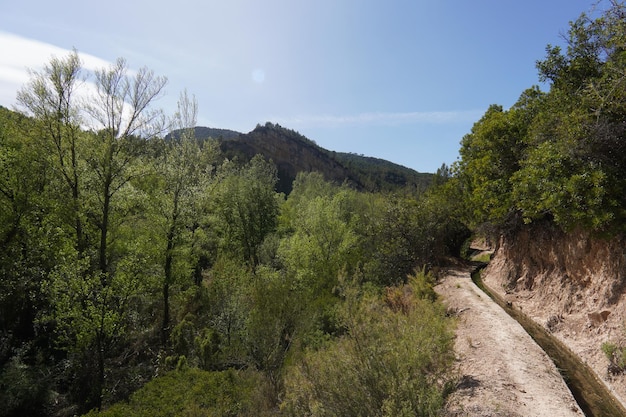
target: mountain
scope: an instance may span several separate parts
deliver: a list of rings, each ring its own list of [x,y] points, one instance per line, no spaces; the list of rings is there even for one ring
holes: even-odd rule
[[[221,150],[227,158],[247,161],[259,153],[276,164],[279,178],[278,191],[289,193],[297,173],[302,171],[307,172],[317,171],[323,174],[326,180],[341,183],[345,182],[358,189],[369,191],[389,191],[403,189],[421,191],[427,188],[431,183],[433,175],[429,173],[422,173],[385,160],[348,153],[343,153],[326,150],[296,131],[269,122],[262,126],[258,125],[253,131],[245,134],[223,129],[215,129],[204,127],[195,127],[196,137],[201,140],[212,138],[218,140]]]
[[[223,140],[228,140],[235,139],[242,134],[239,132],[227,129],[222,129],[206,127],[195,127],[195,136],[198,138],[213,138]]]

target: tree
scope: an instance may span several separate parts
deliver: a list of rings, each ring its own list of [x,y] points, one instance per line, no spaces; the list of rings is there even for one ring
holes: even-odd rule
[[[95,142],[88,160],[89,165],[96,175],[93,179],[93,187],[97,192],[98,211],[94,215],[99,234],[98,267],[104,280],[110,271],[108,247],[113,209],[114,197],[125,185],[141,174],[133,164],[140,156],[142,140],[148,139],[163,131],[163,112],[151,108],[154,101],[160,97],[167,82],[166,78],[157,76],[145,67],[137,71],[133,78],[129,76],[125,60],[120,58],[115,64],[106,69],[100,69],[95,72],[96,94],[87,104],[86,109],[92,120],[96,130],[93,138]]]
[[[623,88],[626,82],[626,25],[624,21],[626,8],[622,2],[611,1],[609,7],[595,20],[583,14],[569,26],[567,51],[563,52],[560,48],[548,45],[546,58],[537,63],[541,79],[552,82],[542,110],[530,127],[529,142],[531,147],[514,179],[514,191],[519,208],[527,221],[547,216],[552,217],[562,228],[582,227],[597,231],[622,230],[623,218],[624,189],[626,185],[623,174],[626,162],[623,138],[626,130],[623,120],[626,109],[626,96]]]
[[[65,225],[54,210],[55,202],[50,200],[46,186],[52,176],[46,153],[41,147],[39,139],[34,133],[38,128],[34,120],[0,106],[0,341],[0,384],[1,388],[0,402],[4,405],[2,415],[40,415],[45,408],[50,389],[57,376],[47,372],[52,352],[49,348],[53,334],[39,331],[36,323],[39,312],[48,306],[48,300],[41,291],[41,282],[58,261],[58,248],[70,242],[75,243],[75,239],[70,237],[62,230]]]
[[[74,399],[86,409],[100,406],[105,388],[106,362],[121,344],[120,337],[128,328],[133,308],[139,308],[135,291],[142,287],[135,281],[150,274],[149,258],[136,251],[140,238],[136,235],[125,234],[131,229],[121,227],[136,214],[141,197],[131,182],[142,174],[143,167],[138,163],[144,143],[140,136],[148,137],[158,124],[160,112],[151,110],[151,104],[161,93],[166,81],[146,69],[139,70],[133,78],[128,76],[125,62],[121,59],[113,66],[95,72],[96,95],[88,97],[86,92],[79,98],[79,89],[82,85],[81,63],[75,50],[65,59],[53,58],[41,73],[33,72],[30,81],[19,93],[19,103],[33,115],[43,138],[44,148],[52,157],[41,159],[42,167],[49,163],[54,173],[41,190],[45,192],[39,220],[30,224],[31,228],[51,237],[56,257],[47,270],[41,271],[41,289],[48,303],[38,313],[38,326],[54,330],[57,352],[64,351],[72,364],[71,368],[84,376],[69,383],[74,390]],[[112,238],[117,236],[115,257],[110,249]],[[93,235],[98,235],[99,245],[91,240]],[[95,127],[91,132],[83,129],[88,125]],[[72,246],[67,244],[68,236],[73,242]],[[85,387],[90,387],[90,391],[80,391]]]
[[[110,359],[121,351],[121,347],[129,342],[137,312],[141,310],[142,298],[147,291],[151,276],[154,272],[152,266],[153,260],[144,255],[143,247],[137,245],[136,252],[127,254],[116,266],[116,273],[111,275],[107,281],[102,280],[99,271],[93,271],[88,258],[78,258],[73,248],[65,247],[60,253],[62,260],[43,283],[42,290],[50,298],[52,306],[39,319],[40,328],[54,328],[56,348],[68,354],[68,368],[66,377],[70,383],[70,393],[81,411],[85,412],[93,408],[100,408],[104,396],[116,381],[109,381],[107,377],[110,373]]]
[[[202,194],[207,192],[208,185],[213,175],[214,163],[218,153],[216,144],[211,141],[205,141],[202,146],[195,137],[194,129],[197,115],[197,100],[189,97],[186,91],[181,94],[178,104],[178,111],[174,117],[172,125],[175,130],[171,134],[170,140],[165,143],[165,150],[157,165],[157,174],[160,178],[161,187],[156,187],[154,199],[160,214],[165,236],[163,270],[164,274],[162,290],[163,296],[162,344],[166,343],[170,327],[170,288],[175,282],[176,271],[174,270],[176,263],[187,266],[177,273],[189,278],[195,266],[190,251],[193,242],[194,224],[198,224],[199,204]]]
[[[255,369],[262,371],[270,382],[273,393],[273,398],[277,400],[282,389],[282,380],[285,363],[289,354],[295,343],[295,339],[300,336],[304,329],[303,317],[304,305],[300,292],[294,289],[289,276],[282,271],[277,271],[261,265],[257,269],[254,278],[250,283],[247,297],[250,301],[246,319],[245,334],[246,350]]]
[[[277,180],[277,171],[273,163],[267,161],[260,155],[256,155],[249,163],[242,167],[236,167],[232,163],[228,163],[222,167],[223,180],[217,190],[214,203],[215,212],[218,219],[222,238],[222,248],[253,267],[259,264],[259,258],[258,249],[266,237],[277,228],[279,207],[279,196],[275,191]]]
[[[337,282],[339,273],[345,268],[347,273],[356,267],[355,256],[357,248],[357,237],[351,226],[344,217],[343,205],[349,198],[349,190],[335,191],[333,196],[318,196],[301,200],[297,207],[297,213],[292,225],[294,233],[282,241],[279,253],[290,273],[294,274],[297,283],[312,294],[318,296],[331,293]]]
[[[80,254],[84,251],[87,243],[84,236],[81,206],[82,181],[81,148],[80,144],[82,135],[81,126],[82,120],[76,95],[84,80],[82,76],[82,65],[78,54],[76,49],[64,58],[53,57],[41,72],[31,71],[31,78],[27,84],[20,89],[17,96],[18,103],[38,120],[44,148],[54,156],[52,160],[56,173],[60,176],[70,194],[70,204],[67,210],[72,220],[75,231],[75,246]]]

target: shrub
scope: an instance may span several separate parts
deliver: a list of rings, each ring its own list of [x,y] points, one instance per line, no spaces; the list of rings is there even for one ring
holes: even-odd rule
[[[285,400],[281,407],[284,414],[292,416],[433,416],[437,415],[443,406],[446,389],[450,380],[448,372],[453,358],[453,334],[441,305],[424,299],[413,297],[411,308],[394,311],[382,301],[371,296],[358,300],[353,295],[347,294],[343,321],[347,329],[344,336],[318,350],[308,350],[299,363],[289,368],[285,380]],[[406,296],[402,303],[409,302]]]
[[[606,356],[609,361],[607,369],[610,374],[620,374],[626,372],[626,347],[621,347],[609,342],[602,343],[601,349]]]
[[[154,379],[132,395],[129,401],[116,404],[104,411],[91,411],[86,417],[118,417],[134,416],[138,417],[193,416],[242,416],[263,415],[264,411],[260,394],[257,387],[264,385],[259,374],[251,372],[239,372],[230,370],[221,372],[209,372],[191,368],[183,368]]]

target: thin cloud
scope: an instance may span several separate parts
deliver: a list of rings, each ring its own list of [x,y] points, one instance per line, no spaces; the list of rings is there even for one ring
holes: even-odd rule
[[[18,36],[10,33],[0,31],[0,50],[6,53],[0,55],[0,105],[11,107],[16,105],[17,92],[27,83],[31,76],[30,71],[40,71],[53,57],[62,58],[67,56],[72,51],[43,42]],[[89,54],[78,52],[83,68],[87,77],[85,82],[81,82],[75,93],[77,100],[89,100],[97,94],[96,86],[89,77],[89,73],[105,68],[110,67],[111,63],[105,60]],[[83,119],[84,127],[98,129],[100,124],[88,116]],[[123,117],[127,117],[130,110],[126,106]],[[128,68],[128,75],[134,75],[136,71]]]
[[[8,106],[14,104],[17,92],[29,79],[29,70],[39,70],[53,57],[64,57],[72,51],[48,43],[26,38],[6,32],[0,31],[0,48],[3,52],[0,56],[0,105]],[[109,66],[110,62],[89,54],[78,52],[84,68],[89,71]]]
[[[301,127],[330,127],[353,126],[392,126],[412,124],[444,124],[468,122],[477,120],[483,112],[479,110],[469,110],[465,111],[443,111],[421,112],[399,112],[395,113],[377,112],[369,112],[352,115],[312,115],[289,118],[278,119],[280,123]]]

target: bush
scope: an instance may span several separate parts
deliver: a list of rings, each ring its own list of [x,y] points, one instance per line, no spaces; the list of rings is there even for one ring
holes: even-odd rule
[[[407,303],[407,297],[411,298],[411,308],[394,311],[377,298],[367,296],[360,300],[348,293],[343,319],[347,331],[344,336],[318,350],[309,350],[299,362],[288,370],[285,380],[285,400],[281,407],[284,414],[293,416],[436,416],[442,408],[450,379],[449,368],[453,358],[453,334],[440,304],[408,295],[401,302]],[[398,294],[409,294],[400,289]]]
[[[603,352],[606,356],[609,361],[607,369],[610,374],[620,374],[626,371],[626,347],[619,347],[611,342],[606,342],[602,344],[601,348]]]
[[[220,372],[209,372],[191,368],[183,368],[154,379],[132,395],[128,402],[119,403],[102,412],[92,411],[85,416],[90,417],[119,417],[134,416],[138,417],[193,416],[242,416],[263,415],[265,406],[261,403],[262,395],[257,387],[264,385],[260,380],[261,375],[251,372],[224,371]]]
[[[4,366],[0,370],[0,405],[0,417],[22,415],[37,416],[46,414],[46,407],[50,401],[51,394],[48,389],[48,385],[52,382],[46,378],[42,378],[42,369],[25,364],[19,355],[14,357]]]

